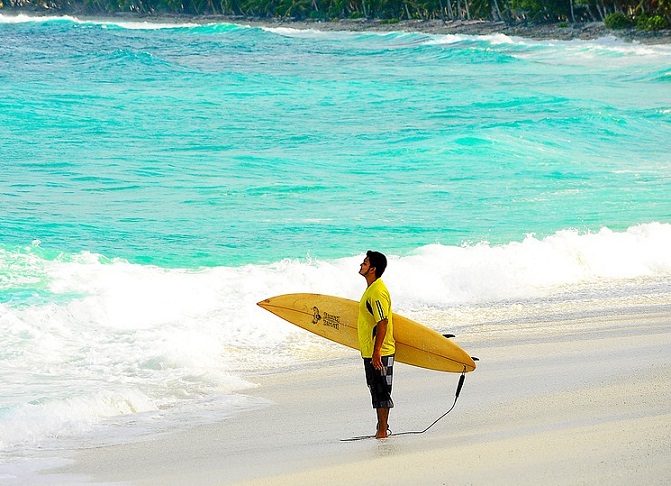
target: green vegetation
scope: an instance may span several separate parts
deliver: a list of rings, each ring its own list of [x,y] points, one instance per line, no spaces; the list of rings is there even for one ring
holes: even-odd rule
[[[415,20],[435,19],[444,20],[479,20],[502,21],[509,23],[558,23],[567,27],[572,23],[603,21],[608,28],[619,29],[635,26],[642,30],[659,30],[671,27],[671,0],[455,0],[0,0],[0,8],[16,8],[32,8],[66,12],[80,12],[94,14],[120,12],[131,12],[147,14],[171,13],[201,15],[217,14],[238,17],[328,20],[343,19],[376,19],[389,23],[410,19]]]
[[[610,13],[605,19],[604,22],[607,28],[616,30],[628,28],[632,27],[635,24],[631,18],[620,12]]]
[[[636,18],[636,28],[640,30],[653,31],[661,30],[669,28],[671,24],[668,17],[660,15],[656,15],[648,17],[645,13]]]

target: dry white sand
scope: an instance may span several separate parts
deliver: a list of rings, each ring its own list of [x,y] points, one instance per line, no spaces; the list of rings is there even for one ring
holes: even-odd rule
[[[266,408],[248,411],[213,425],[154,438],[146,442],[78,451],[74,464],[59,472],[63,474],[83,474],[100,482],[144,485],[323,484],[522,485],[632,484],[671,485],[671,315],[658,313],[574,321],[485,327],[470,335],[457,336],[457,343],[481,359],[477,371],[469,373],[455,410],[423,435],[396,435],[388,439],[341,443],[340,439],[373,432],[375,423],[359,358],[331,360],[324,367],[273,372],[252,378],[261,385],[250,393],[272,401]],[[394,433],[424,428],[451,406],[459,375],[432,372],[400,364],[395,368],[394,397],[396,407],[389,418]]]

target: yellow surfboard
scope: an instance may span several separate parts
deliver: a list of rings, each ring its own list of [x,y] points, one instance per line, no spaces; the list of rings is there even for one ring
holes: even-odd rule
[[[357,330],[358,308],[359,303],[353,300],[333,296],[303,293],[296,293],[277,296],[258,302],[259,306],[295,325],[335,342],[359,350]],[[396,343],[396,361],[432,370],[461,373],[473,371],[476,367],[474,360],[460,347],[439,333],[409,319],[394,313],[393,318],[394,335]]]

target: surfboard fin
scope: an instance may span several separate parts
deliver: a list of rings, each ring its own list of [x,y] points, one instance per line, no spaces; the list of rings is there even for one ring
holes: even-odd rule
[[[443,334],[444,337],[449,339],[450,338],[456,337],[455,336],[455,334]]]
[[[475,357],[476,356],[471,356],[471,359],[474,361],[479,361],[479,358]]]

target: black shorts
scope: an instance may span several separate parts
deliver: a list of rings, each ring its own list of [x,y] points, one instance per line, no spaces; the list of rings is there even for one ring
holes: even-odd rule
[[[366,375],[366,379],[371,395],[373,408],[393,408],[394,406],[391,396],[393,373],[394,356],[382,356],[383,370],[378,370],[373,367],[371,358],[364,358],[364,366]]]

